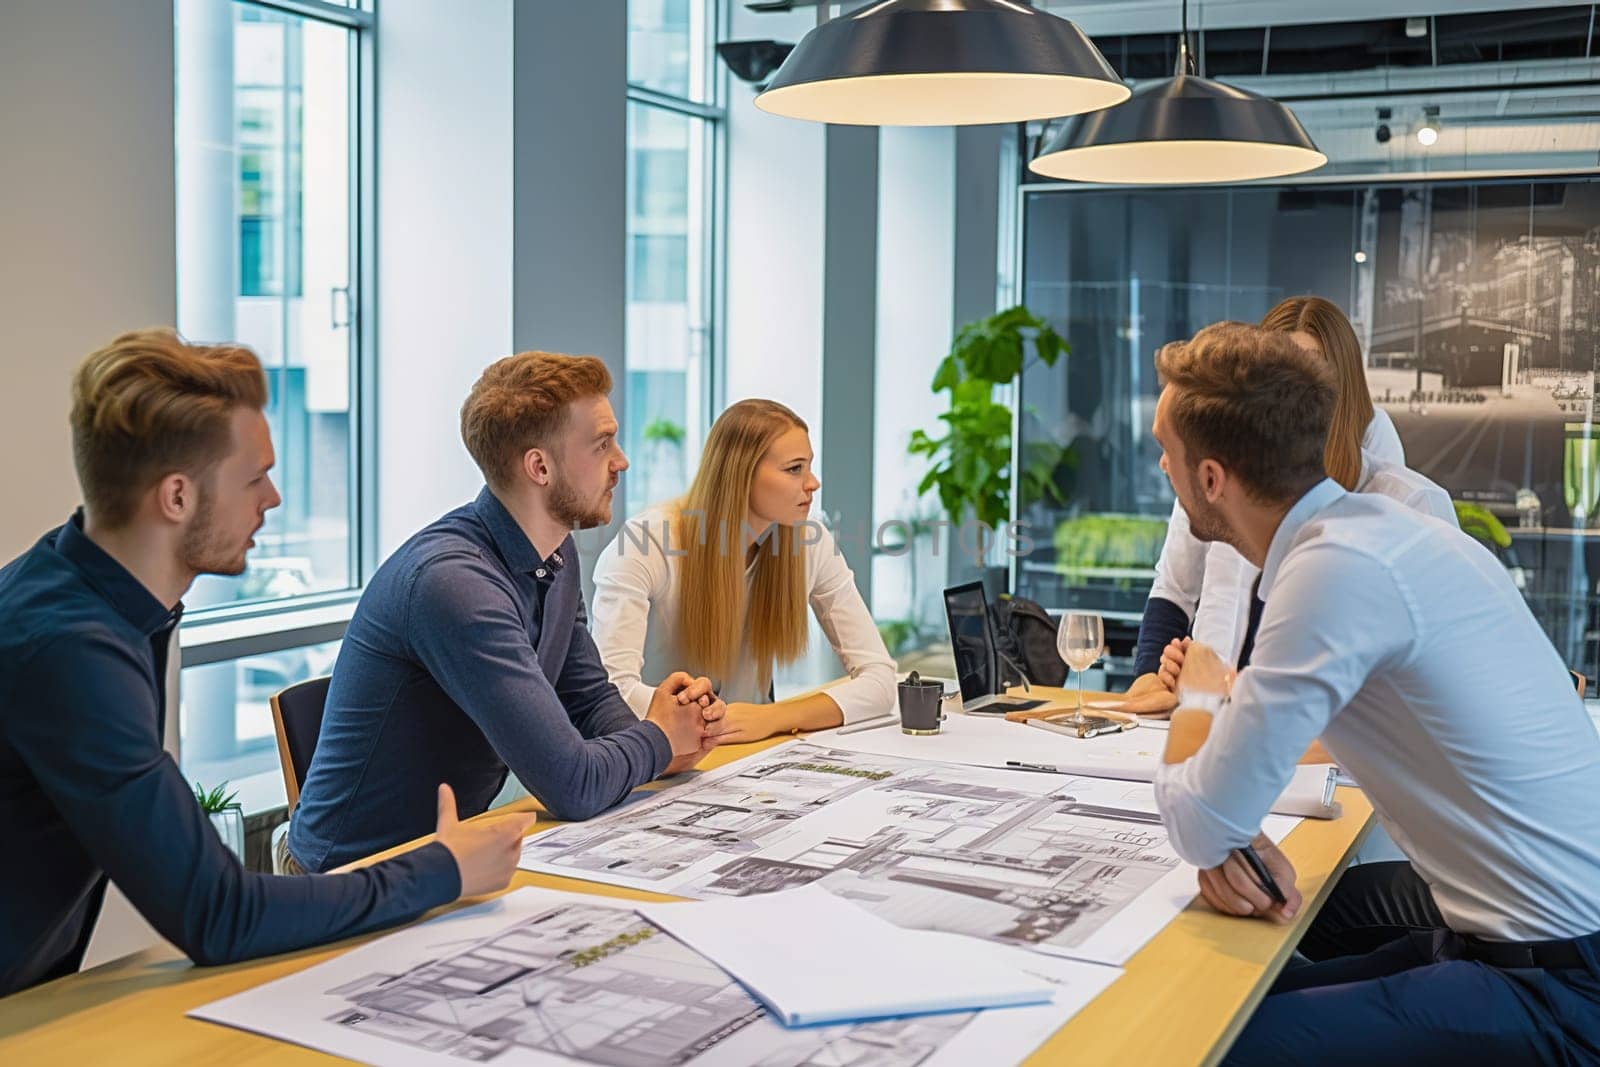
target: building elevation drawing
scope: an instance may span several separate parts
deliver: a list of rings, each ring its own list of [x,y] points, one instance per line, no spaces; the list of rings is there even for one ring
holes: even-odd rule
[[[979,1012],[952,1013],[847,1025],[785,1029],[727,974],[632,911],[625,902],[541,889],[522,889],[505,897],[392,934],[315,967],[200,1009],[191,1014],[374,1063],[404,1065],[490,1063],[512,1067],[558,1063],[635,1067],[659,1065],[795,1067],[938,1067],[1019,1060],[1117,976],[1116,969],[1036,956],[1030,964],[1062,991],[1053,1004]]]
[[[1194,898],[1195,875],[1171,850],[1155,809],[1152,788],[1145,784],[941,764],[838,750],[803,741],[791,743],[706,774],[591,822],[555,828],[525,842],[522,866],[528,869],[697,898],[765,893],[814,881],[902,926],[968,934],[1104,963],[1120,964]]]

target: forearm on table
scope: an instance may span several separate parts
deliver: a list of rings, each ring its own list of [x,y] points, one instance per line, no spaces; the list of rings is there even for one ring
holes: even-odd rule
[[[784,732],[796,729],[809,731],[827,729],[840,725],[843,721],[843,713],[838,703],[824,691],[775,702],[769,709],[769,721],[774,727],[774,732]]]
[[[1189,759],[1201,749],[1210,734],[1213,716],[1207,711],[1179,707],[1171,716],[1163,759],[1166,764],[1180,763]]]

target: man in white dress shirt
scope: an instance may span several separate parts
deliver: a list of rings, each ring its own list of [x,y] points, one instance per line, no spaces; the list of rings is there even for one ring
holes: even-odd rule
[[[1600,743],[1558,656],[1495,557],[1459,530],[1382,495],[1349,493],[1325,477],[1321,455],[1335,390],[1324,363],[1280,334],[1224,323],[1162,350],[1156,360],[1164,385],[1152,430],[1164,449],[1162,463],[1198,537],[1229,543],[1261,571],[1263,614],[1250,665],[1229,684],[1226,665],[1204,645],[1190,647],[1156,796],[1176,851],[1201,869],[1201,894],[1221,912],[1286,920],[1300,907],[1292,866],[1258,829],[1309,744],[1318,737],[1360,783],[1409,863],[1369,865],[1347,874],[1302,947],[1328,959],[1286,971],[1229,1053],[1235,1063],[1600,1062],[1600,817]],[[1276,905],[1234,850],[1254,844],[1288,901]]]

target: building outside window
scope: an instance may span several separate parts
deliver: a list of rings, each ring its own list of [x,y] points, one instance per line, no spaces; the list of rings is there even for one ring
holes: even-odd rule
[[[354,3],[309,15],[291,5],[231,0],[179,0],[175,3],[179,330],[192,341],[236,341],[250,346],[261,359],[269,382],[268,418],[278,461],[273,474],[284,502],[267,515],[243,575],[200,577],[186,598],[186,634],[222,613],[257,612],[265,616],[258,630],[271,630],[273,611],[358,589],[372,561],[363,558],[362,533],[371,520],[360,500],[362,347],[359,299],[362,107],[362,44],[373,16]],[[187,772],[211,784],[277,774],[277,754],[267,696],[281,686],[328,670],[334,647],[283,648],[281,640],[261,654],[185,668],[182,681],[182,761]]]
[[[629,0],[627,230],[627,333],[624,447],[634,466],[628,477],[627,502],[632,513],[677,496],[687,488],[712,411],[715,367],[721,140],[723,136],[722,82],[712,50],[722,13],[719,0]]]

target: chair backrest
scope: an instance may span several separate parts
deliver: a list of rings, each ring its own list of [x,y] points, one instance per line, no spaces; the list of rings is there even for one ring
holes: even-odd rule
[[[310,766],[319,734],[331,677],[324,676],[307,680],[285,688],[270,698],[276,733],[281,767],[284,778],[289,809],[291,813],[297,803],[300,790]]]

